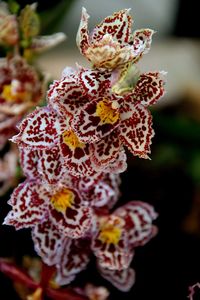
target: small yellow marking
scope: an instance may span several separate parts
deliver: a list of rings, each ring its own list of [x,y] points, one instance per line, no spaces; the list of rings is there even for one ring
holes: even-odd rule
[[[74,194],[72,191],[66,188],[63,188],[63,189],[59,191],[55,194],[52,196],[51,200],[50,200],[54,208],[59,212],[64,212],[69,207],[71,207],[74,202],[75,195]]]
[[[100,230],[99,239],[104,243],[117,245],[121,237],[122,231],[122,230],[117,224],[105,223],[105,222],[100,226]]]
[[[76,135],[72,130],[67,130],[69,131],[65,131],[62,135],[64,144],[65,143],[71,150],[73,150],[77,148],[84,148],[85,144],[81,142],[80,141]]]
[[[98,102],[96,110],[96,114],[99,118],[100,117],[102,123],[105,124],[112,124],[116,123],[119,119],[120,115],[118,111],[113,107],[112,102],[104,98],[102,101]]]
[[[9,102],[21,101],[25,102],[26,100],[27,102],[31,100],[31,93],[27,91],[17,92],[13,92],[12,89],[12,85],[5,85],[3,86],[3,90],[1,94],[1,95],[5,100]]]

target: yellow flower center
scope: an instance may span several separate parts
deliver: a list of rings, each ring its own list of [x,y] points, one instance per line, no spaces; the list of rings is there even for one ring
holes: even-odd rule
[[[55,209],[59,212],[64,212],[69,207],[71,207],[74,202],[75,195],[74,194],[72,191],[66,188],[63,189],[52,196],[51,201],[52,204]]]
[[[99,118],[100,117],[102,123],[105,124],[112,124],[116,123],[120,116],[118,111],[113,107],[112,102],[104,98],[102,101],[98,102],[96,110],[96,114]]]
[[[4,85],[3,87],[3,90],[1,95],[5,100],[9,102],[22,101],[27,101],[27,102],[31,100],[31,94],[30,92],[25,90],[23,91],[13,91],[13,89],[12,84],[8,85]]]
[[[122,231],[119,227],[109,224],[105,224],[102,228],[100,233],[99,238],[103,243],[112,244],[118,244],[119,240],[120,240]]]
[[[80,142],[80,141],[76,135],[72,130],[67,130],[69,131],[65,131],[62,135],[64,144],[65,143],[71,150],[73,150],[77,148],[82,148],[86,145],[84,143]]]

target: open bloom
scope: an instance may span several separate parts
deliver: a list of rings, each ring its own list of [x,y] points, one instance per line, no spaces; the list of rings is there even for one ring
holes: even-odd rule
[[[93,219],[93,208],[107,207],[110,208],[115,204],[119,196],[118,184],[119,180],[118,175],[102,174],[100,178],[90,179],[90,183],[87,179],[79,179],[68,174],[63,180],[63,181],[56,185],[47,185],[40,181],[37,177],[28,179],[17,187],[14,191],[9,202],[12,208],[5,220],[5,224],[12,225],[17,229],[32,227],[45,222],[52,223],[51,226],[56,228],[64,237],[79,238],[85,235],[92,225]]]
[[[77,238],[83,236],[90,227],[92,219],[92,214],[91,209],[84,200],[80,198],[79,192],[63,184],[53,188],[49,187],[48,189],[42,184],[36,180],[27,180],[18,186],[13,193],[9,203],[14,208],[9,213],[5,220],[5,224],[15,226],[16,229],[32,227],[45,221],[46,220],[50,220],[49,222],[56,227],[58,232],[60,231],[64,236]]]
[[[27,64],[23,58],[19,56],[15,56],[10,59],[2,59],[0,66],[0,105],[0,112],[12,115],[21,115],[25,112],[31,107],[37,105],[41,99],[43,95],[44,83],[37,71],[32,66]]]
[[[100,166],[106,165],[117,159],[125,146],[135,155],[142,157],[147,158],[150,151],[151,140],[154,134],[152,127],[152,117],[147,107],[155,103],[161,98],[164,93],[164,82],[162,78],[163,72],[150,72],[139,75],[137,69],[133,64],[121,71],[120,70],[118,75],[105,71],[94,70],[90,71],[82,68],[76,71],[69,68],[60,81],[55,81],[51,86],[48,95],[49,105],[55,109],[62,116],[69,116],[69,125],[78,138],[83,143],[90,144],[91,159],[97,171]]]
[[[113,172],[121,172],[126,169],[126,157],[122,149],[118,154],[118,156],[113,159],[111,165],[109,161],[107,164],[100,165],[95,167],[91,158],[90,148],[90,144],[81,142],[68,124],[68,118],[58,115],[52,108],[47,106],[48,107],[39,108],[27,116],[19,126],[19,134],[13,137],[12,141],[18,143],[19,147],[26,148],[26,153],[22,159],[22,162],[24,166],[28,163],[34,164],[34,161],[39,167],[39,173],[42,174],[46,181],[52,183],[60,178],[67,167],[67,171],[76,176],[92,175],[97,172],[110,172],[111,167]],[[25,158],[27,155],[32,157],[31,160]],[[23,161],[27,161],[24,164]]]
[[[93,143],[92,150],[94,160],[97,164],[101,164],[106,156],[107,160],[112,159],[118,154],[119,150],[125,146],[134,154],[147,159],[150,151],[151,140],[154,134],[152,127],[152,119],[151,114],[147,108],[148,106],[156,103],[161,98],[164,93],[164,82],[162,78],[162,72],[150,72],[142,74],[137,77],[136,83],[133,89],[122,95],[117,95],[114,93],[103,95],[84,105],[70,121],[70,124],[80,141],[87,143]],[[99,149],[101,149],[101,155],[98,155]],[[116,89],[117,84],[112,87]],[[135,81],[134,77],[131,81]]]
[[[84,7],[82,10],[82,15],[79,29],[77,35],[77,44],[82,54],[97,68],[102,68],[113,69],[129,62],[137,62],[141,56],[149,50],[151,43],[152,36],[154,31],[150,29],[144,29],[136,30],[132,35],[131,31],[132,19],[129,13],[129,9],[122,10],[113,14],[113,15],[106,18],[98,25],[94,28],[90,35],[88,31],[88,21],[89,15]]]
[[[132,201],[114,211],[111,215],[107,216],[98,217],[98,228],[97,233],[93,240],[92,247],[94,253],[98,260],[99,265],[104,268],[112,270],[122,270],[128,268],[133,257],[133,250],[136,246],[143,245],[152,237],[157,233],[156,227],[151,223],[157,216],[154,210],[149,204],[138,201]]]
[[[134,254],[134,250],[136,246],[143,245],[153,237],[157,232],[156,228],[151,222],[158,216],[149,204],[138,201],[133,201],[117,209],[110,216],[103,211],[103,214],[99,211],[94,215],[96,219],[95,224],[91,229],[87,236],[83,239],[72,239],[68,238],[59,232],[56,228],[50,221],[46,221],[37,225],[33,229],[32,234],[36,251],[42,258],[47,265],[56,265],[57,269],[57,274],[55,278],[55,282],[60,285],[64,285],[69,283],[75,278],[78,273],[86,268],[93,252],[97,259],[98,269],[102,275],[114,285],[123,291],[128,291],[134,283],[135,277],[135,272],[129,266]]]

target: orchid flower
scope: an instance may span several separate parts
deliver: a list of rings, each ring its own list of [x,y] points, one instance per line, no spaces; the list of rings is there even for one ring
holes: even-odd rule
[[[55,227],[50,226],[50,222],[45,222],[34,227],[32,233],[36,251],[42,258],[47,265],[56,265],[57,271],[55,278],[55,282],[59,285],[65,285],[73,281],[78,273],[86,268],[90,260],[92,253],[96,256],[98,268],[103,277],[123,291],[130,289],[134,282],[135,278],[135,273],[129,266],[133,258],[135,246],[143,245],[147,242],[157,233],[157,229],[152,223],[157,215],[151,206],[146,203],[133,201],[122,207],[118,208],[115,212],[110,215],[105,213],[101,213],[95,214],[96,221],[90,232],[84,239],[71,239],[63,237],[61,233],[59,234]],[[125,214],[126,216],[125,221],[121,218]]]
[[[21,168],[27,179],[15,189],[8,203],[12,208],[5,219],[4,224],[13,226],[17,229],[30,228],[36,252],[46,265],[55,268],[53,282],[59,286],[71,283],[81,271],[85,270],[93,255],[96,259],[97,269],[103,277],[123,292],[129,291],[135,281],[135,272],[131,266],[136,247],[145,245],[157,232],[157,227],[152,223],[158,216],[151,205],[140,201],[132,201],[118,208],[114,208],[120,196],[120,179],[119,174],[127,169],[125,147],[134,155],[144,158],[148,158],[152,138],[154,134],[152,126],[152,117],[148,107],[156,103],[164,95],[164,72],[153,72],[141,73],[135,64],[150,48],[153,30],[147,29],[138,30],[131,34],[132,20],[127,9],[118,12],[106,18],[89,34],[88,29],[88,14],[83,7],[81,22],[77,36],[77,43],[81,52],[93,65],[92,69],[79,66],[65,68],[60,79],[53,82],[47,94],[47,106],[38,108],[24,119],[18,127],[19,132],[11,140],[19,146]],[[25,50],[45,48],[45,39],[37,39],[38,29],[38,20],[32,5],[26,7],[20,15],[20,26]],[[8,84],[3,82],[2,99],[10,97],[14,99],[13,84],[11,79]],[[106,299],[107,293],[89,289],[87,296],[90,300]],[[40,284],[29,300],[39,299],[46,289]],[[47,44],[53,44],[50,38],[46,38]],[[30,29],[30,19],[35,25]]]
[[[89,35],[88,28],[88,20],[89,16],[85,8],[83,7],[80,25],[77,35],[77,44],[80,51],[92,64],[96,68],[100,68],[113,69],[129,62],[137,62],[143,54],[147,53],[150,47],[152,36],[154,31],[150,29],[144,29],[136,30],[132,35],[131,31],[132,19],[129,13],[130,9],[125,9],[115,13],[111,16],[109,16],[93,29],[93,30]]]
[[[39,108],[27,116],[19,126],[19,134],[13,137],[12,141],[18,144],[20,148],[24,148],[31,149],[30,155],[32,156],[31,162],[34,159],[38,165],[39,173],[44,174],[45,180],[51,183],[59,179],[64,174],[66,167],[70,173],[76,176],[91,175],[97,172],[109,172],[111,167],[115,173],[123,172],[126,168],[126,157],[122,148],[112,160],[112,162],[108,161],[101,165],[94,166],[94,164],[90,150],[91,144],[81,143],[76,135],[69,125],[66,117],[58,115],[55,110],[47,106],[48,107]]]
[[[142,74],[138,74],[135,66],[131,65],[119,71],[118,75],[105,71],[94,70],[90,71],[82,68],[76,71],[69,71],[62,77],[60,81],[55,81],[51,86],[48,95],[49,105],[53,107],[61,116],[65,115],[69,116],[69,124],[79,140],[83,143],[89,143],[92,155],[92,162],[98,167],[111,162],[118,157],[120,152],[126,147],[134,154],[147,159],[150,152],[151,139],[155,135],[152,126],[152,117],[147,107],[156,103],[164,95],[164,87],[163,72],[151,72]]]
[[[85,235],[92,225],[93,219],[93,208],[106,207],[112,207],[118,199],[119,194],[118,187],[119,178],[105,173],[98,181],[95,177],[89,187],[87,182],[83,179],[73,178],[68,175],[66,181],[63,177],[63,183],[59,182],[59,185],[48,185],[43,183],[38,179],[28,179],[17,187],[14,191],[9,202],[13,209],[9,213],[6,218],[4,223],[8,225],[13,225],[17,229],[33,227],[44,222],[52,223],[52,227],[63,234],[63,237],[79,238]]]
[[[44,85],[42,81],[39,76],[38,72],[21,57],[20,56],[16,56],[12,58],[7,60],[3,59],[2,63],[0,66],[0,105],[0,112],[11,115],[21,115],[25,113],[30,107],[37,105],[43,96],[44,92]]]

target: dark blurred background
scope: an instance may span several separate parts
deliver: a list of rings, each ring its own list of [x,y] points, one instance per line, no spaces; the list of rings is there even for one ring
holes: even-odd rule
[[[158,235],[144,247],[138,248],[132,264],[136,272],[136,282],[130,293],[121,293],[99,277],[92,266],[77,279],[77,284],[89,279],[98,285],[102,284],[110,288],[111,294],[110,299],[127,299],[144,300],[148,299],[157,300],[179,300],[187,299],[189,286],[200,281],[200,118],[200,28],[198,23],[198,16],[197,1],[175,0],[129,0],[123,1],[117,0],[96,2],[92,0],[76,1],[38,1],[38,9],[41,14],[44,33],[64,30],[68,36],[68,41],[63,45],[40,58],[39,63],[43,69],[52,74],[52,78],[59,78],[62,69],[67,65],[74,65],[75,61],[86,64],[75,49],[75,33],[78,27],[81,10],[81,6],[85,6],[91,16],[91,28],[95,23],[118,9],[131,7],[135,22],[135,28],[148,27],[157,30],[150,53],[144,57],[140,65],[142,70],[163,70],[168,71],[166,88],[168,93],[152,111],[156,135],[153,140],[151,160],[144,160],[133,158],[129,155],[127,172],[122,175],[122,197],[118,206],[130,200],[139,200],[146,201],[154,205],[159,217],[156,223],[159,229]],[[15,257],[19,264],[24,254],[34,255],[33,247],[29,230],[24,230],[17,232],[12,228],[3,226],[0,229],[0,257]],[[0,273],[0,300],[18,299],[9,280]],[[9,198],[9,192],[1,200],[0,218],[2,222],[10,207],[6,203]],[[194,300],[200,299],[200,293],[195,296]],[[24,4],[29,1],[18,1]]]

